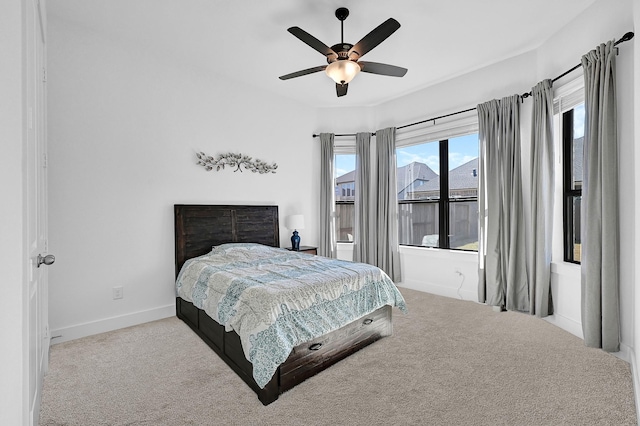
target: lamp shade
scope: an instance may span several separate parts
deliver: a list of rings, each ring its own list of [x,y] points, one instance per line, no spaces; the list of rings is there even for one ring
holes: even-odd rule
[[[304,229],[304,216],[299,214],[297,215],[291,215],[286,217],[285,222],[285,226],[287,229],[294,230]]]
[[[361,70],[359,65],[355,62],[347,59],[338,60],[328,65],[325,70],[326,74],[331,78],[338,84],[348,84]]]

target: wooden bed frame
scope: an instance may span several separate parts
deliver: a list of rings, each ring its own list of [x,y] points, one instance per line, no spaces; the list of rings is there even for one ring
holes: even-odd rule
[[[353,353],[381,338],[392,334],[391,307],[385,306],[337,330],[295,347],[288,358],[278,369],[269,383],[262,390],[255,382],[252,372],[252,364],[246,359],[237,332],[226,332],[223,327],[191,303],[177,296],[176,301],[177,317],[184,321],[206,343],[254,390],[262,404],[267,405],[278,399],[279,395]],[[250,242],[279,247],[278,206],[206,205],[174,205],[175,229],[176,278],[183,264],[188,259],[208,253],[212,246],[230,242]]]

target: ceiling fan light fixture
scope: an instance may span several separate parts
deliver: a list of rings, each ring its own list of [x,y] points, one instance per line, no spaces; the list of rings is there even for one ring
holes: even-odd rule
[[[372,74],[400,77],[406,75],[407,69],[382,63],[359,61],[363,56],[384,41],[400,27],[400,23],[391,17],[368,33],[355,45],[344,41],[344,21],[350,13],[347,8],[338,8],[335,13],[341,25],[341,42],[330,47],[307,32],[296,26],[288,28],[287,31],[324,56],[328,65],[314,67],[287,74],[279,77],[282,81],[318,72],[324,70],[329,77],[336,83],[336,93],[338,97],[346,96],[348,85],[360,71]]]
[[[359,73],[361,69],[359,65],[355,62],[350,60],[345,59],[343,60],[338,60],[329,64],[326,68],[326,74],[338,84],[347,84]]]

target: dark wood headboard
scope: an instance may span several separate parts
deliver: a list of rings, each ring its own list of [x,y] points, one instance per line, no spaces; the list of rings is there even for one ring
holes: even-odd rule
[[[279,248],[279,223],[277,206],[223,205],[174,205],[175,231],[175,257],[176,277],[186,260],[208,253],[214,245],[233,242],[258,243]]]

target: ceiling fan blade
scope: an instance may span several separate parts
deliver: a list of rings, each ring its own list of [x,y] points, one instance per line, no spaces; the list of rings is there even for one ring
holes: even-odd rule
[[[345,96],[347,93],[348,87],[348,83],[346,84],[342,84],[336,83],[336,89],[337,95],[338,97]]]
[[[324,55],[329,59],[337,59],[338,55],[329,47],[319,40],[305,31],[298,27],[292,27],[287,29],[288,31],[306,44],[319,52]]]
[[[285,80],[310,74],[321,71],[325,70],[327,66],[323,65],[324,66],[319,66],[302,70],[285,75],[278,77],[282,80]]]
[[[362,61],[357,62],[361,66],[361,71],[369,73],[389,76],[400,77],[404,76],[408,70],[404,68],[392,65],[381,63]]]
[[[352,52],[358,55],[356,59],[362,56],[374,48],[396,31],[400,26],[399,22],[392,18],[390,18],[381,24],[364,37],[349,50],[348,54],[351,59]]]

